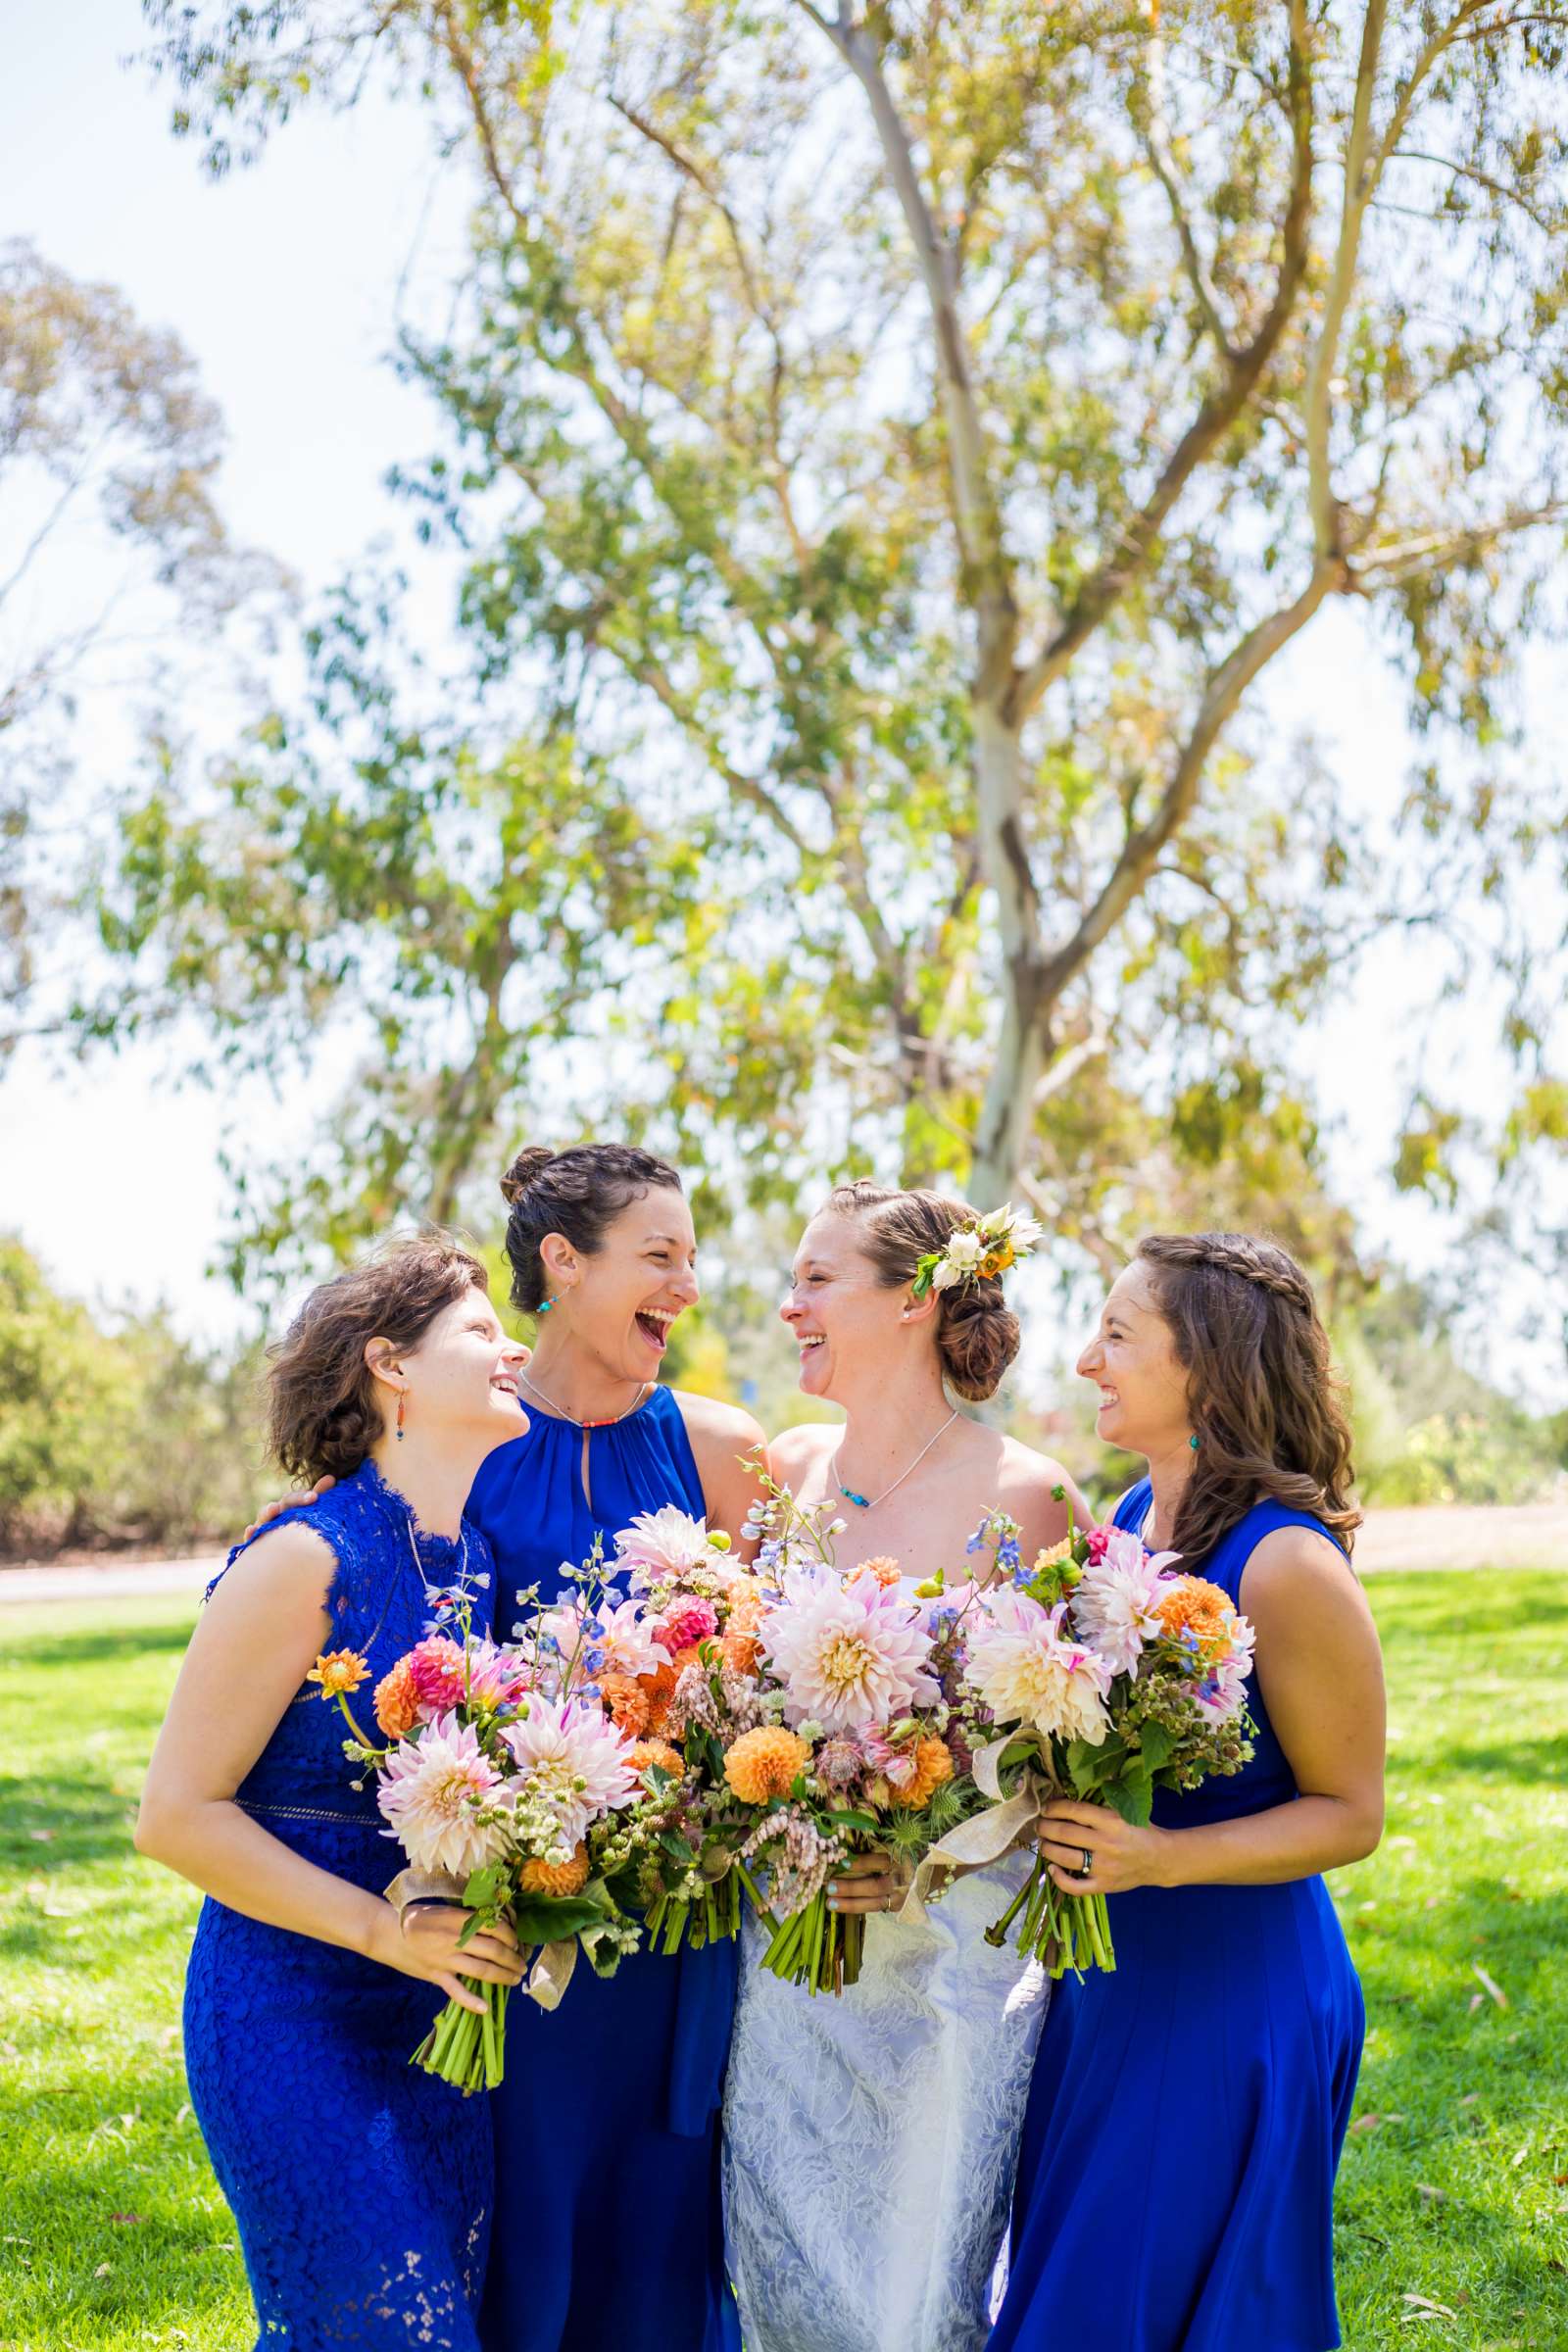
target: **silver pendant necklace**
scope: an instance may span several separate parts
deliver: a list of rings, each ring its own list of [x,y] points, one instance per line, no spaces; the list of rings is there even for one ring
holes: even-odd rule
[[[418,1551],[412,1511],[405,1523],[415,1566],[427,1596],[436,1589],[431,1587]],[[453,1586],[465,1599],[468,1598],[466,1579],[468,1563],[466,1527],[460,1530],[460,1552],[457,1576]]]
[[[861,1510],[867,1511],[886,1501],[921,1463],[946,1432],[958,1417],[958,1409],[955,1407],[947,1419],[899,1477],[877,1496],[870,1497],[849,1489],[840,1482],[838,1471],[843,1440],[835,1450],[829,1473],[839,1494]]]

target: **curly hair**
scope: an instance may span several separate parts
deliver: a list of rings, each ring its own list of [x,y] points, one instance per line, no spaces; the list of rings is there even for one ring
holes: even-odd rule
[[[269,1350],[269,1448],[287,1475],[312,1483],[325,1474],[340,1480],[357,1470],[384,1432],[385,1416],[377,1382],[365,1362],[368,1342],[382,1338],[397,1351],[413,1351],[440,1314],[474,1289],[488,1292],[488,1275],[482,1263],[449,1234],[433,1231],[392,1242],[369,1257],[348,1268],[311,1293],[280,1342]]]
[[[538,1146],[520,1150],[501,1179],[501,1190],[510,1207],[505,1246],[512,1269],[511,1301],[519,1311],[537,1313],[548,1293],[539,1245],[550,1233],[559,1233],[585,1256],[601,1250],[609,1227],[631,1202],[659,1186],[682,1192],[680,1173],[666,1161],[638,1148],[612,1143],[591,1143],[557,1152]]]
[[[885,1287],[898,1288],[913,1283],[921,1256],[943,1250],[953,1234],[979,1214],[966,1203],[927,1190],[890,1191],[863,1180],[835,1187],[823,1207],[830,1212],[867,1217],[864,1250]],[[1018,1319],[1004,1303],[1001,1279],[987,1276],[937,1293],[937,1345],[944,1374],[953,1392],[969,1402],[992,1396],[1018,1351],[1021,1334]]]
[[[1309,1279],[1287,1251],[1259,1236],[1224,1232],[1145,1237],[1135,1254],[1151,1271],[1159,1310],[1171,1331],[1178,1359],[1187,1372],[1189,1408],[1199,1447],[1170,1541],[1188,1561],[1200,1562],[1255,1502],[1268,1498],[1319,1518],[1349,1552],[1361,1516],[1352,1499],[1351,1434]]]

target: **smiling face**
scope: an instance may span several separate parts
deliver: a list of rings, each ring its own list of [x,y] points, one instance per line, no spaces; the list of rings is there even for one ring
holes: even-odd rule
[[[859,1382],[886,1377],[890,1350],[907,1340],[912,1322],[929,1323],[930,1313],[911,1309],[908,1290],[883,1282],[863,1247],[863,1216],[827,1211],[815,1216],[806,1229],[795,1257],[790,1288],[779,1310],[800,1348],[800,1386],[807,1394],[844,1403]]]
[[[574,1338],[591,1350],[606,1370],[617,1378],[646,1382],[657,1380],[674,1321],[701,1297],[696,1270],[696,1241],[690,1210],[681,1191],[661,1184],[632,1200],[606,1228],[601,1245],[591,1253],[575,1250],[558,1234],[547,1235],[540,1247],[550,1296],[560,1300]],[[541,1346],[548,1346],[552,1325],[548,1317],[540,1326]]]
[[[1136,1259],[1116,1281],[1105,1301],[1096,1335],[1076,1363],[1079,1375],[1095,1383],[1102,1394],[1096,1433],[1106,1443],[1149,1458],[1160,1458],[1185,1446],[1191,1434],[1187,1373],[1177,1357],[1172,1332],[1161,1311],[1150,1267]]]
[[[456,1439],[487,1436],[495,1446],[521,1435],[529,1426],[519,1400],[516,1375],[526,1353],[506,1336],[486,1292],[476,1286],[441,1310],[415,1347],[391,1354],[384,1341],[371,1341],[366,1351],[372,1368],[387,1364],[395,1379],[400,1374],[409,1427],[429,1435]],[[389,1418],[396,1413],[397,1396],[389,1396]]]

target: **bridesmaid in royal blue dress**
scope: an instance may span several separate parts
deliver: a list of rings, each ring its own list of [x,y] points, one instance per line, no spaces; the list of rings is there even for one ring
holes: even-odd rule
[[[642,1951],[605,1982],[578,1968],[563,2014],[512,2004],[505,2082],[494,2095],[498,2205],[480,2332],[485,2352],[739,2352],[738,2323],[724,2269],[718,2140],[720,2102],[735,2001],[737,1949],[726,1943],[668,1959]],[[763,1441],[760,1426],[736,1407],[656,1385],[671,1321],[698,1298],[692,1220],[675,1170],[648,1153],[610,1144],[521,1152],[505,1181],[514,1304],[539,1317],[537,1348],[523,1374],[529,1432],[484,1465],[468,1506],[497,1557],[497,1628],[511,1633],[517,1593],[536,1584],[548,1601],[562,1590],[562,1568],[586,1559],[597,1532],[610,1541],[637,1515],[670,1505],[738,1535],[757,1487],[742,1458]]]
[[[483,1936],[460,1952],[454,1929],[425,1924],[416,1947],[381,1891],[398,1867],[371,1787],[356,1788],[342,1747],[346,1725],[313,1675],[318,1652],[359,1652],[371,1678],[352,1704],[367,1727],[374,1684],[430,1627],[432,1588],[466,1588],[479,1628],[489,1621],[489,1560],[483,1537],[462,1520],[464,1499],[481,1460],[518,1431],[517,1363],[487,1297],[485,1269],[449,1240],[429,1235],[346,1273],[313,1294],[277,1354],[271,1377],[272,1443],[286,1470],[341,1480],[308,1517],[293,1511],[236,1549],[198,1621],[148,1773],[135,1842],[206,1890],[187,1976],[183,2034],[192,2103],[240,2236],[257,2313],[258,2348],[477,2351],[476,2313],[492,2207],[490,2113],[409,2064],[447,1993],[481,2007],[466,1979],[516,1982],[521,1964],[509,1931]]]
[[[1082,2343],[1105,2352],[1322,2352],[1341,2343],[1332,2272],[1333,2181],[1351,2108],[1364,2026],[1360,1987],[1320,1872],[1366,1856],[1382,1834],[1384,1708],[1378,1639],[1348,1555],[1358,1516],[1349,1503],[1349,1445],[1309,1283],[1283,1250],[1244,1235],[1211,1234],[1148,1240],[1108,1296],[1100,1330],[1077,1369],[1101,1387],[1100,1435],[1148,1458],[1151,1472],[1121,1502],[1115,1520],[1219,1585],[1255,1626],[1254,1756],[1241,1773],[1186,1793],[1156,1793],[1152,1827],[1137,1830],[1102,1808],[1056,1800],[1043,1820],[1041,1842],[1061,1887],[1108,1893],[1116,1972],[1063,1980],[1051,2006],[1036,2067],[1016,2184],[1010,2279],[989,2352],[1050,2352]]]

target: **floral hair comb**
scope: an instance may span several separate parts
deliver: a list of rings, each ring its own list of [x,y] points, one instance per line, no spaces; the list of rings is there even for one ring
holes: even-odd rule
[[[952,1234],[944,1249],[919,1257],[911,1293],[914,1298],[978,1280],[999,1278],[1007,1268],[1031,1255],[1045,1231],[1037,1221],[1008,1202],[962,1225]]]

